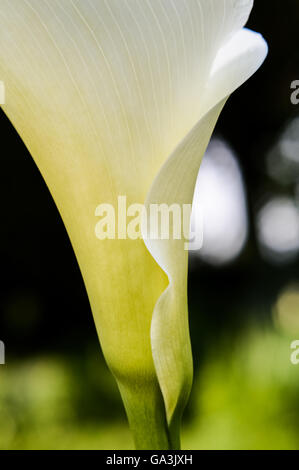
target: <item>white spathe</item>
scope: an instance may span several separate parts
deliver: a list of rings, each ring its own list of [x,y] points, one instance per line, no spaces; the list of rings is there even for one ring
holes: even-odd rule
[[[141,241],[120,240],[100,242],[94,235],[94,209],[101,203],[116,204],[118,195],[126,195],[129,203],[191,203],[199,165],[219,114],[228,96],[257,70],[267,54],[266,42],[257,34],[242,29],[254,3],[250,0],[0,0],[0,78],[6,85],[6,102],[3,109],[21,136],[36,162],[55,200],[68,232],[82,272],[105,357],[118,382],[138,447],[143,446],[146,439],[152,439],[150,446],[166,446],[168,441],[173,441],[180,415],[189,394],[192,380],[192,360],[188,327],[187,302],[187,255],[180,241]],[[156,436],[157,422],[163,422],[162,409],[171,432]],[[147,420],[147,436],[137,434],[141,417]]]

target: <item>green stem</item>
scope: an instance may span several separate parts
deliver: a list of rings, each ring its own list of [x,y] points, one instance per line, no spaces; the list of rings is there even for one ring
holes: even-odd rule
[[[170,446],[172,450],[181,450],[180,430],[181,428],[181,416],[176,414],[176,415],[173,419],[169,425],[169,434]]]
[[[180,445],[179,432],[179,425],[172,429],[171,436],[168,427],[166,418],[164,402],[158,383],[155,381],[148,381],[145,383],[139,384],[135,382],[133,385],[127,386],[118,383],[120,391],[126,411],[131,431],[133,435],[136,450],[171,450],[178,449]]]

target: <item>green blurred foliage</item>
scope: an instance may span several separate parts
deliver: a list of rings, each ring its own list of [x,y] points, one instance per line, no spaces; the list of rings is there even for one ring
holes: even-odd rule
[[[183,449],[297,449],[299,444],[298,418],[299,414],[299,367],[290,362],[290,337],[271,328],[263,329],[255,327],[229,347],[223,343],[214,344],[207,359],[203,363],[201,369],[196,378],[188,416],[183,428]],[[56,356],[39,357],[17,362],[1,370],[0,381],[0,420],[1,424],[0,449],[132,449],[132,441],[123,412],[120,408],[118,392],[111,375],[92,349],[80,357],[63,358]]]

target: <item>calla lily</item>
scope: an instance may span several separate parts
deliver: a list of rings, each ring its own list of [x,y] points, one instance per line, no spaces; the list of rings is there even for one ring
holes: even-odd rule
[[[128,204],[190,204],[201,160],[220,112],[229,95],[258,69],[267,55],[267,46],[261,36],[243,28],[254,3],[248,0],[0,0],[0,78],[6,85],[6,102],[3,109],[31,153],[53,196],[68,232],[84,279],[102,348],[107,362],[118,383],[137,448],[165,449],[179,448],[179,431],[181,416],[189,395],[192,381],[192,358],[189,335],[187,305],[187,282],[188,254],[184,247],[184,240],[122,239],[99,240],[95,235],[95,210],[101,202],[116,206],[119,195],[125,195]]]

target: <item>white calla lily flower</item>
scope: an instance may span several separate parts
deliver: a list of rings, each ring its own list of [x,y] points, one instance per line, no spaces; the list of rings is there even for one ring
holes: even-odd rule
[[[95,235],[95,210],[101,202],[116,206],[119,195],[125,195],[128,204],[191,204],[200,163],[220,112],[228,96],[259,68],[267,54],[267,46],[261,36],[243,28],[253,5],[253,0],[0,0],[0,80],[5,83],[6,99],[3,109],[31,153],[52,194],[67,229],[83,275],[102,348],[108,364],[117,381],[126,409],[137,448],[157,449],[178,448],[180,419],[189,395],[192,381],[192,358],[189,335],[187,305],[187,282],[188,254],[184,247],[185,240],[119,239],[99,240]]]

